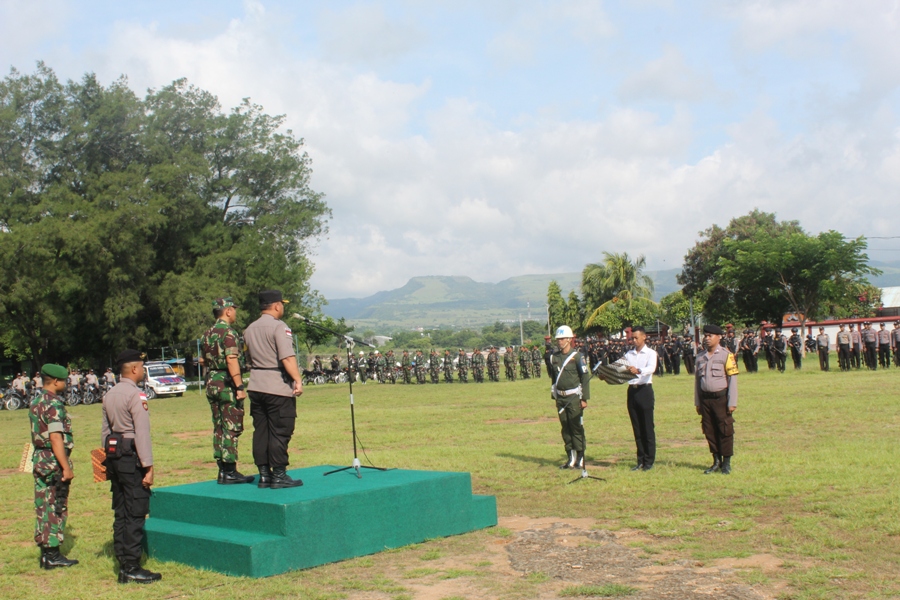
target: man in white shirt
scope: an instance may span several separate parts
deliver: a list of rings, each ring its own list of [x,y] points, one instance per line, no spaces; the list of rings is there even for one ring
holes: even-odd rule
[[[655,398],[652,386],[652,377],[657,368],[658,354],[646,344],[647,334],[642,326],[632,327],[632,338],[636,348],[627,352],[624,358],[629,370],[635,377],[628,381],[627,400],[627,407],[633,429],[637,452],[637,464],[631,471],[647,471],[653,468],[656,452],[654,417]]]

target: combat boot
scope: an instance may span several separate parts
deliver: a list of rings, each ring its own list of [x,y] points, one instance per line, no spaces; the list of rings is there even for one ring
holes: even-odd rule
[[[279,489],[297,487],[304,485],[301,479],[292,479],[286,472],[286,467],[272,467],[271,480],[270,489]]]
[[[720,456],[716,454],[713,454],[713,463],[708,469],[704,470],[704,474],[710,474],[715,472],[720,471],[722,462]]]
[[[577,456],[575,449],[570,450],[566,457],[566,461],[560,465],[559,469],[565,469],[574,468]]]
[[[137,563],[126,563],[121,566],[118,575],[118,583],[122,584],[135,583],[146,584],[161,580],[162,575],[142,568]]]
[[[235,484],[252,483],[255,478],[251,476],[245,476],[236,470],[236,463],[232,463],[220,462],[220,469],[217,480],[217,484]]]
[[[271,474],[270,469],[268,465],[258,465],[259,474],[259,478],[257,488],[271,488]]]
[[[584,463],[585,465],[584,456],[584,452],[577,452],[575,461],[574,468],[584,469]]]
[[[731,472],[731,456],[723,456],[722,458],[721,473],[724,475],[729,475]]]
[[[58,547],[54,547],[50,548],[46,547],[41,547],[40,568],[48,570],[60,567],[61,568],[70,567],[78,564],[79,560],[69,559],[63,555],[62,555]]]

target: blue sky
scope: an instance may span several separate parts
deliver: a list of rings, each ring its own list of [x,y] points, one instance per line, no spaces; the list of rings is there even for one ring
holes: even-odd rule
[[[757,207],[800,222],[809,232],[836,229],[848,235],[900,236],[900,91],[900,8],[897,1],[780,0],[762,1],[622,1],[372,2],[330,1],[88,2],[0,0],[0,57],[23,72],[42,59],[66,79],[94,71],[107,83],[123,73],[138,92],[182,77],[218,95],[225,108],[248,96],[270,113],[285,114],[290,127],[305,140],[314,168],[313,188],[324,193],[333,212],[329,235],[316,246],[314,286],[329,297],[361,296],[400,286],[416,275],[467,275],[483,282],[521,274],[576,271],[608,251],[645,255],[651,268],[675,268],[700,231]],[[872,258],[900,260],[899,240],[871,240]]]

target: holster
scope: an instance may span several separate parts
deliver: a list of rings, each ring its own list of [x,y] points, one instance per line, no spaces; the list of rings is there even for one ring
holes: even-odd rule
[[[104,445],[107,459],[112,458],[120,458],[126,456],[134,456],[134,450],[133,439],[129,438],[125,438],[123,434],[117,433],[111,433],[107,438]]]

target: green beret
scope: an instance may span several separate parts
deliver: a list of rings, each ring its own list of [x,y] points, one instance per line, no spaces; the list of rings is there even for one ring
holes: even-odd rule
[[[222,298],[219,298],[213,301],[213,309],[222,309],[230,307],[235,307],[236,305],[231,297],[226,297]]]
[[[56,364],[50,364],[48,363],[43,366],[41,370],[42,375],[44,375],[58,379],[66,379],[68,376],[68,370],[66,367]]]

